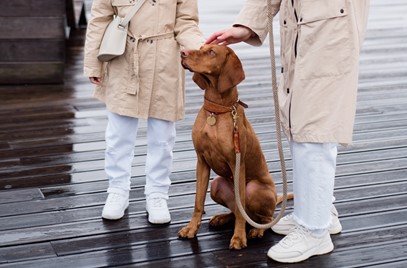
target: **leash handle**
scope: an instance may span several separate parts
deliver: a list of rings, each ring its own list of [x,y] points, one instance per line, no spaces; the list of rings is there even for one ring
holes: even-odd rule
[[[281,168],[283,183],[283,198],[281,208],[278,216],[269,223],[265,224],[260,224],[253,221],[247,214],[245,210],[242,205],[240,197],[240,187],[239,183],[240,171],[240,165],[241,157],[240,152],[236,152],[236,161],[234,177],[234,182],[235,202],[240,212],[245,220],[252,226],[259,229],[266,229],[270,228],[276,224],[282,217],[285,211],[287,203],[287,176],[282,143],[281,136],[281,126],[280,111],[278,95],[277,77],[276,72],[275,53],[274,49],[273,26],[273,16],[272,11],[271,0],[267,0],[268,12],[268,29],[270,53],[271,64],[272,78],[272,85],[274,102],[275,116],[276,131],[278,148]],[[245,187],[245,181],[244,184],[242,187]]]

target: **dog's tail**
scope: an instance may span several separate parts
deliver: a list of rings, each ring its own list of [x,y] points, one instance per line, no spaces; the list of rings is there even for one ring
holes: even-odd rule
[[[277,201],[276,205],[280,204],[280,202],[281,204],[283,200],[283,196],[281,195],[280,195],[277,197]],[[294,194],[292,193],[288,193],[287,196],[287,200],[292,200],[294,198]]]

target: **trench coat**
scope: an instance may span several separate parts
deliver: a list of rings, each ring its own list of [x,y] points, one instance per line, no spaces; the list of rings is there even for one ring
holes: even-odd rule
[[[278,12],[281,43],[281,74],[278,92],[282,127],[287,137],[297,142],[336,143],[344,145],[351,143],[356,111],[359,55],[367,24],[369,0],[271,0],[272,7],[271,12],[275,16]],[[235,21],[235,25],[242,25],[251,29],[256,34],[246,42],[252,45],[261,45],[265,40],[267,33],[267,1],[248,0]]]
[[[103,77],[102,85],[96,87],[94,96],[105,103],[109,111],[123,115],[138,118],[145,118],[152,117],[163,120],[174,121],[182,119],[185,113],[185,73],[180,62],[180,52],[181,48],[190,49],[197,49],[203,44],[205,40],[198,27],[198,12],[196,0],[169,0],[163,1],[147,0],[131,20],[129,24],[127,41],[124,54],[106,63],[100,62],[97,58],[102,37],[108,24],[116,14],[123,18],[135,3],[135,0],[93,0],[90,18],[87,29],[84,52],[84,74],[89,77]]]

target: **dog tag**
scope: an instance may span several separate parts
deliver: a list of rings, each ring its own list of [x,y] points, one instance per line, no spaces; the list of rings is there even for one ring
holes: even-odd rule
[[[215,125],[216,123],[216,117],[212,114],[210,114],[207,118],[207,124],[211,126]]]

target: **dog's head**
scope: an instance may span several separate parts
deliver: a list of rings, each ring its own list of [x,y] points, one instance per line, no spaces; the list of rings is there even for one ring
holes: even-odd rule
[[[245,76],[241,62],[232,49],[224,45],[211,44],[207,44],[202,46],[199,50],[191,50],[187,51],[185,50],[181,52],[181,62],[183,67],[194,73],[193,78],[194,82],[202,89],[208,89],[210,86],[216,89],[221,93],[222,93],[235,86],[245,79]]]

